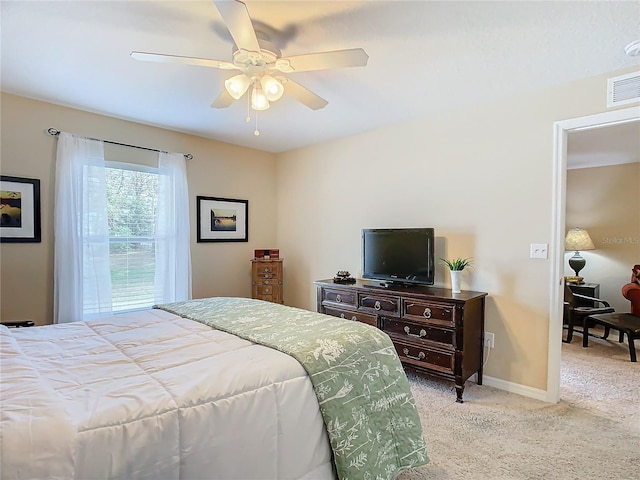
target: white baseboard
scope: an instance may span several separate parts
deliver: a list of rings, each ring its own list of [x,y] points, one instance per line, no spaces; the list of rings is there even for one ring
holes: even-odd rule
[[[527,386],[484,375],[483,376],[483,385],[494,387],[509,392],[532,398],[546,402],[550,402],[547,391]],[[477,382],[477,376],[473,375],[469,380]]]

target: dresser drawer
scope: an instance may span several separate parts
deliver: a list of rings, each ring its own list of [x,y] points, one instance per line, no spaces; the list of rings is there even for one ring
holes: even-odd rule
[[[454,342],[454,331],[450,329],[438,327],[426,324],[411,323],[396,319],[383,317],[382,320],[382,329],[393,338],[393,340],[425,341],[437,343],[440,348],[447,349],[453,348]]]
[[[374,312],[384,313],[392,315],[399,316],[400,306],[400,298],[396,297],[376,295],[361,294],[358,297],[358,308],[359,308]]]
[[[394,339],[394,346],[402,362],[412,365],[443,373],[449,375],[453,375],[454,371],[455,352],[450,352],[427,348],[424,346],[419,346]]]
[[[324,307],[324,313],[333,316],[341,318],[350,320],[357,321],[371,325],[377,328],[377,316],[365,314],[360,312],[345,310],[329,307]]]
[[[454,322],[454,306],[452,305],[430,302],[426,302],[423,300],[403,299],[402,304],[402,318],[409,320],[413,320],[446,326],[453,326]]]
[[[256,290],[256,294],[262,297],[262,296],[269,295],[273,295],[276,290],[278,287],[274,285],[270,284],[265,284],[257,283],[255,286]]]
[[[345,291],[346,290],[323,289],[323,296],[322,300],[328,302],[346,305],[355,307],[356,303],[356,296],[355,292]]]
[[[262,263],[256,262],[254,265],[255,274],[260,275],[277,275],[279,271],[280,263]]]

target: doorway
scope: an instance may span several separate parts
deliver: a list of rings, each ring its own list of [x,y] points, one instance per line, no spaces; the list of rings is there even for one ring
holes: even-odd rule
[[[566,191],[568,136],[571,131],[602,128],[622,123],[640,121],[640,107],[634,107],[561,121],[554,123],[554,159],[553,182],[552,217],[550,247],[550,254],[551,265],[550,272],[551,280],[550,285],[549,338],[547,384],[547,402],[557,403],[560,399],[560,370],[561,364],[563,300],[564,242],[566,202]]]

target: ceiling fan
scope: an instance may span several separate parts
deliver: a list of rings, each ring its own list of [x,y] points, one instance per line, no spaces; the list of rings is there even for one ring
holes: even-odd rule
[[[270,102],[277,101],[285,93],[313,110],[321,109],[327,105],[327,101],[284,75],[289,73],[359,66],[366,66],[368,59],[366,52],[360,48],[340,50],[285,57],[281,57],[281,51],[263,34],[255,30],[245,4],[237,0],[233,1],[213,0],[235,43],[232,55],[232,61],[227,61],[134,51],[130,54],[135,60],[196,65],[227,70],[240,71],[225,80],[225,89],[211,106],[215,108],[226,108],[249,92],[248,101],[252,109],[257,111],[269,109]]]

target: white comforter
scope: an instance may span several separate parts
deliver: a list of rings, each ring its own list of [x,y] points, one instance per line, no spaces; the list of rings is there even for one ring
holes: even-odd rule
[[[1,329],[1,479],[75,478],[80,479],[114,478],[131,479],[309,479],[334,478],[329,443],[312,385],[300,363],[287,355],[158,309],[86,322],[22,329]]]

